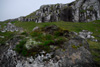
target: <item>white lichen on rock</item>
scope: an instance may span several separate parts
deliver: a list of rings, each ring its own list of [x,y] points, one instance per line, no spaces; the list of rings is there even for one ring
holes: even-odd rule
[[[25,45],[27,49],[30,49],[39,45],[41,42],[38,42],[31,38],[28,40],[27,41]]]

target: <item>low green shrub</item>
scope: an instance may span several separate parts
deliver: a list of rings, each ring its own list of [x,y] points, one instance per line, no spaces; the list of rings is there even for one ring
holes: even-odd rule
[[[88,10],[82,10],[84,9],[80,10],[81,13],[84,13]]]
[[[43,42],[42,45],[45,45],[43,46],[47,45],[51,45],[55,43],[53,40],[47,40]]]
[[[6,42],[12,38],[13,38],[13,37],[15,33],[11,32],[0,32],[0,36],[1,36],[5,37],[3,38],[0,37],[0,41],[1,45],[5,45]]]
[[[36,31],[38,32],[34,32],[34,31],[29,34],[33,37],[41,36],[42,34],[42,32]]]
[[[16,44],[16,48],[14,50],[24,56],[28,55],[27,54],[27,50],[25,46],[26,40],[24,40],[20,41],[20,42],[17,46]]]
[[[54,39],[53,35],[49,34],[47,34],[40,32],[32,32],[30,33],[33,38],[37,41],[44,42],[42,41],[50,40]]]
[[[44,36],[45,40],[51,40],[55,38],[51,35],[51,34],[47,34]]]
[[[66,40],[67,39],[63,37],[59,37],[55,39],[57,40],[54,42],[58,45],[59,45],[65,42]]]
[[[58,37],[59,35],[60,37],[62,33],[60,31],[56,31],[55,30],[54,35]]]

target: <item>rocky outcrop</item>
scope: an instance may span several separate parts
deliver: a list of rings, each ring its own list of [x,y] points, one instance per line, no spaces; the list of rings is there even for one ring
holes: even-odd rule
[[[19,17],[17,20],[22,22],[25,21],[34,21],[34,19],[23,17]]]
[[[82,30],[82,32],[79,32],[79,36],[85,39],[89,39],[94,38],[96,37],[92,36],[93,32],[90,32],[86,30]]]
[[[74,21],[85,22],[87,22],[100,19],[100,4],[99,0],[80,0],[76,1],[76,2],[73,8],[75,12],[74,13]]]
[[[20,17],[20,21],[34,21],[38,23],[45,22],[50,22],[59,21],[63,21],[78,22],[88,22],[100,19],[100,1],[98,0],[77,0],[73,2],[68,4],[60,4],[48,5],[44,5],[40,7],[40,9],[33,13],[25,17],[21,18]]]
[[[0,30],[2,32],[6,32],[11,31],[9,32],[14,32],[18,31],[23,32],[23,29],[19,27],[17,27],[13,24],[11,22],[7,22],[9,23],[6,23],[6,27],[5,25],[4,28]]]
[[[5,47],[4,45],[0,47],[0,66],[3,67],[95,67],[95,65],[92,59],[92,56],[89,50],[89,45],[85,40],[74,34],[70,34],[72,33],[70,32],[69,31],[70,35],[68,33],[67,31],[67,35],[69,35],[67,38],[68,38],[67,40],[62,42],[59,48],[58,45],[59,44],[52,45],[52,43],[50,47],[53,48],[50,50],[54,50],[48,53],[44,52],[46,51],[41,51],[39,55],[38,53],[36,57],[30,56],[32,57],[24,57],[21,55],[15,52],[17,51],[14,51],[15,46],[16,48],[16,44],[18,44],[20,40],[20,38],[16,37],[14,38],[10,41],[9,41],[7,46]],[[46,33],[51,34],[52,34],[56,31],[57,31],[61,28],[56,27],[58,26],[52,25],[54,26],[48,26],[44,28],[41,29]],[[38,30],[39,32],[39,29],[40,28],[33,30],[36,31]],[[51,29],[49,32],[48,29]],[[64,34],[66,33],[65,31]],[[75,37],[72,37],[73,36]],[[3,49],[4,48],[6,49]]]
[[[93,35],[93,32],[91,32],[87,30],[82,30],[82,31],[78,33],[74,32],[72,32],[76,35],[77,35],[82,38],[86,40],[88,40],[88,39],[95,42],[99,42],[98,41]]]

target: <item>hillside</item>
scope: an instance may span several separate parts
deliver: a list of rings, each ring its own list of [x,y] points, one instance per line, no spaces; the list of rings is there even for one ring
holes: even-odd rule
[[[9,20],[2,22],[0,22],[0,67],[100,67],[100,11],[99,9],[100,5],[100,1],[98,0],[77,0],[73,2],[68,4],[59,4],[43,5],[36,11],[27,16]]]
[[[92,53],[93,57],[93,59],[98,66],[100,62],[100,51],[99,53],[100,49],[100,36],[99,38],[100,34],[100,30],[99,29],[100,25],[100,21],[99,20],[97,21],[90,22],[88,23],[83,23],[85,22],[81,23],[83,22],[79,23],[67,22],[62,22],[64,21],[57,22],[43,23],[28,22],[23,22],[15,21],[11,22],[11,23],[20,28],[21,26],[23,28],[23,32],[22,33],[16,32],[18,31],[14,32],[9,32],[9,31],[4,33],[0,32],[0,35],[3,36],[4,36],[4,38],[0,38],[0,40],[2,47],[0,48],[4,48],[5,46],[5,44],[10,43],[8,42],[17,36],[20,36],[17,38],[21,38],[23,41],[23,36],[26,37],[30,37],[28,38],[32,37],[30,35],[34,27],[40,27],[40,28],[52,25],[56,25],[62,29],[63,30],[67,30],[71,32],[77,32],[78,33],[82,31],[83,30],[87,30],[93,33],[92,35],[96,38],[92,39],[90,38],[85,40],[89,41],[88,42],[90,47],[90,52]],[[3,27],[6,26],[7,22],[3,22],[5,23],[1,23]],[[98,41],[93,41],[93,40],[97,40]],[[73,48],[77,48],[75,47],[73,46]],[[41,48],[36,48],[39,49]],[[2,49],[1,50],[2,52]]]

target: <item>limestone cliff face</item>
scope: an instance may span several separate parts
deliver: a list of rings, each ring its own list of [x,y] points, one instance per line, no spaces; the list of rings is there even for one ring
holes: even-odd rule
[[[100,1],[98,0],[80,0],[76,1],[76,2],[74,6],[73,5],[74,13],[74,20],[73,21],[85,22],[83,21],[87,22],[100,19]]]
[[[33,13],[25,17],[23,17],[19,18],[19,21],[34,21],[38,23],[45,22],[61,21],[65,21],[78,22],[89,22],[91,21],[100,19],[100,1],[98,0],[77,0],[73,2],[68,4],[60,4],[48,5],[44,5],[40,7],[40,9]]]

